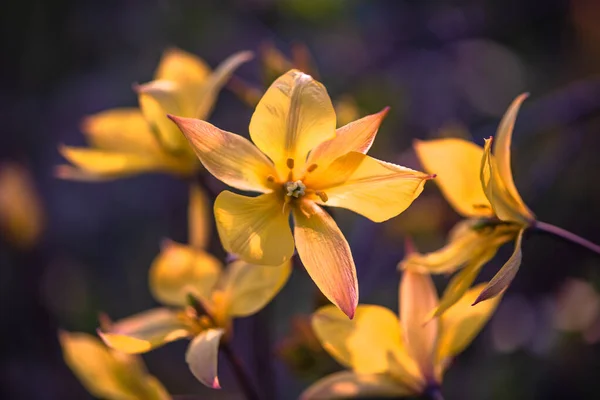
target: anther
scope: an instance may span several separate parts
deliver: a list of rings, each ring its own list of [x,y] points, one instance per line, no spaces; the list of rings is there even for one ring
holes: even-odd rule
[[[326,193],[321,191],[316,191],[315,193],[323,202],[327,202],[328,201],[328,197]]]
[[[267,178],[267,181],[270,182],[274,182],[275,180],[275,178],[271,175],[270,174]]]
[[[295,163],[293,158],[288,158],[286,162],[286,164],[289,169],[293,169]]]
[[[317,169],[318,165],[316,164],[312,164],[307,168],[307,172],[312,172]]]

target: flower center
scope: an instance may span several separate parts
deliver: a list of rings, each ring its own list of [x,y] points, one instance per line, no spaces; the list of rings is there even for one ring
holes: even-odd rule
[[[306,187],[302,181],[301,180],[298,180],[294,181],[290,181],[286,182],[284,186],[286,191],[286,196],[297,198],[304,195],[305,193]]]

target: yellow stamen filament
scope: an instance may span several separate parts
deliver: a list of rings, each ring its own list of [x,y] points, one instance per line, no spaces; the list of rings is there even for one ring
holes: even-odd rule
[[[328,201],[328,197],[326,193],[321,191],[316,191],[315,193],[323,202],[327,202]]]

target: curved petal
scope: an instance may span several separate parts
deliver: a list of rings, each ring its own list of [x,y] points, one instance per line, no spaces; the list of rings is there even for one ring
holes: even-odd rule
[[[86,117],[82,121],[81,128],[91,145],[97,149],[131,153],[150,154],[161,154],[162,150],[140,110],[135,108],[119,108],[105,111]]]
[[[533,217],[530,212],[524,205],[520,203],[510,194],[499,173],[499,169],[496,160],[491,153],[492,138],[485,139],[484,153],[481,162],[480,179],[484,192],[490,203],[496,216],[503,221],[514,222],[524,225],[528,225]]]
[[[302,172],[308,152],[321,143],[335,137],[336,120],[334,108],[324,86],[308,75],[296,70],[291,70],[274,81],[258,104],[251,120],[249,128],[251,138],[256,145],[260,149],[273,160],[281,177],[287,176],[288,168],[286,164],[288,159],[293,159],[298,170]]]
[[[411,389],[387,375],[381,374],[362,375],[348,371],[342,371],[326,376],[313,384],[301,394],[300,399],[305,400],[327,399],[368,398],[375,398],[386,397],[395,398],[404,396],[419,395]]]
[[[358,286],[355,266],[349,246],[346,240],[333,219],[320,207],[312,202],[307,201],[302,204],[302,209],[295,207],[293,212],[295,224],[294,235],[299,256],[308,273],[321,291],[329,300],[343,311],[348,317],[353,318],[358,301]]]
[[[150,289],[155,299],[167,305],[182,306],[187,305],[187,295],[192,294],[200,299],[209,300],[211,292],[215,286],[221,274],[221,263],[213,256],[201,250],[196,250],[188,246],[182,245],[168,240],[163,246],[161,253],[157,256],[151,265],[149,275]]]
[[[207,247],[210,241],[211,233],[211,221],[212,217],[207,196],[202,187],[195,183],[191,183],[190,188],[188,210],[188,240],[190,245],[197,249],[203,249]]]
[[[223,292],[226,299],[227,309],[227,313],[233,317],[243,317],[251,315],[257,312],[267,305],[283,287],[287,281],[291,273],[291,262],[288,261],[279,266],[252,265],[240,260],[228,265],[219,287]]]
[[[424,169],[431,174],[436,174],[436,182],[447,200],[458,213],[466,217],[493,216],[492,208],[482,189],[479,177],[481,161],[483,154],[483,148],[465,140],[453,138],[440,139],[424,141],[414,140],[414,148]]]
[[[372,145],[381,123],[389,111],[389,106],[378,113],[367,116],[352,122],[336,130],[336,135],[334,138],[322,143],[312,150],[306,165],[316,164],[320,168],[324,169],[332,162],[338,158],[350,152],[357,152],[366,154]]]
[[[319,204],[350,209],[376,222],[381,222],[396,216],[405,210],[421,194],[425,181],[433,177],[421,172],[375,159],[364,154],[356,152],[351,152],[335,160],[326,170],[321,172],[317,170],[306,178],[305,183],[311,189],[326,192],[327,201],[316,200]]]
[[[418,388],[420,384],[419,372],[414,362],[408,354],[403,342],[400,324],[396,315],[387,308],[373,305],[358,305],[354,319],[350,320],[340,310],[333,306],[322,307],[313,314],[312,321],[313,330],[324,348],[339,362],[343,365],[352,368],[357,374],[366,374],[385,373],[394,370],[396,378],[410,387]]]
[[[223,191],[215,201],[214,209],[218,233],[224,248],[229,252],[237,255],[247,262],[264,265],[280,265],[289,260],[293,254],[294,248],[294,242],[289,225],[289,214],[283,211],[283,204],[276,193],[266,194],[255,197],[242,196],[228,191]]]
[[[485,286],[485,282],[468,290],[459,301],[445,312],[441,318],[442,329],[439,338],[437,359],[439,363],[444,363],[445,359],[452,357],[463,351],[472,341],[492,315],[500,301],[502,296],[498,296],[493,299],[474,306],[472,305],[475,300],[480,294]]]
[[[522,259],[522,249],[521,251],[522,238],[525,230],[524,229],[519,232],[516,241],[514,250],[511,256],[503,266],[487,285],[477,298],[473,304],[481,302],[497,296],[505,290],[510,284],[518,272]]]
[[[207,79],[211,72],[210,67],[200,58],[190,53],[177,48],[172,48],[165,51],[162,56],[158,67],[154,76],[155,80],[162,80],[173,81],[179,83],[184,83],[201,82]]]
[[[531,217],[533,215],[523,201],[515,185],[511,168],[511,149],[512,135],[516,118],[522,103],[528,96],[528,92],[519,96],[513,101],[504,115],[500,123],[497,131],[496,138],[493,148],[493,153],[497,163],[498,168],[498,172],[507,190],[519,205],[521,209],[526,210]]]
[[[127,386],[127,371],[123,368],[126,361],[131,364],[140,362],[135,356],[126,355],[120,359],[114,357],[112,352],[97,338],[91,335],[83,333],[69,333],[64,331],[59,333],[59,338],[65,362],[77,377],[88,392],[97,397],[112,399],[135,399],[137,393]]]
[[[423,254],[417,253],[411,253],[399,264],[402,269],[412,270],[416,272],[437,274],[454,272],[472,261],[484,249],[494,250],[506,242],[514,238],[517,232],[514,227],[500,224],[495,226],[485,227],[478,227],[479,220],[465,220],[456,224],[449,236],[448,242],[445,246],[438,250],[433,252]]]
[[[75,148],[61,145],[59,148],[60,154],[79,169],[81,173],[69,173],[70,169],[58,167],[56,171],[58,177],[66,179],[75,178],[73,179],[87,180],[86,177],[90,180],[105,179],[112,179],[134,175],[145,172],[158,171],[166,171],[182,175],[190,175],[196,168],[195,163],[186,162],[186,160],[157,155],[146,155],[131,153],[120,153],[116,152],[83,148]]]
[[[220,341],[225,332],[223,329],[209,329],[196,336],[190,343],[186,352],[185,358],[190,370],[197,379],[206,386],[215,389],[220,389],[220,385],[218,377],[218,354]]]
[[[172,116],[169,116],[179,127],[192,146],[198,157],[206,169],[217,178],[230,186],[243,190],[262,192],[271,192],[267,178],[276,174],[275,170],[271,162],[248,140],[238,135],[220,129],[207,122],[195,119]]]
[[[417,363],[422,373],[427,381],[435,381],[435,359],[438,331],[438,319],[426,320],[432,310],[436,308],[438,304],[437,292],[429,274],[421,274],[405,270],[402,276],[399,291],[399,300],[400,320],[402,324],[405,341],[409,352]]]
[[[155,308],[118,321],[110,325],[106,331],[98,331],[99,335],[106,344],[110,347],[121,352],[131,354],[146,352],[172,341],[180,339],[189,336],[188,326],[179,318],[177,313],[165,308]]]

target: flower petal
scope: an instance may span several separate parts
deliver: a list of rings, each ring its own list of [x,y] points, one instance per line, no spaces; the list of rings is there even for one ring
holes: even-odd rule
[[[381,123],[389,111],[389,106],[378,113],[367,116],[352,122],[336,130],[336,136],[332,139],[322,143],[312,150],[306,165],[316,164],[320,168],[324,169],[332,162],[338,158],[352,151],[366,154],[372,145]]]
[[[472,306],[473,303],[483,290],[485,282],[472,288],[454,305],[447,310],[441,318],[442,329],[439,337],[437,362],[443,363],[448,358],[456,355],[463,351],[480,331],[491,316],[500,301],[501,296],[498,296],[491,300],[484,303]]]
[[[222,244],[227,251],[237,255],[247,262],[256,264],[276,266],[282,264],[290,259],[294,250],[294,242],[289,225],[289,213],[283,211],[283,205],[277,194],[266,194],[255,197],[242,196],[228,191],[223,191],[216,199],[214,207],[217,228]]]
[[[516,275],[521,264],[522,258],[521,244],[523,235],[525,230],[523,228],[519,233],[516,240],[514,250],[512,255],[498,272],[487,285],[477,298],[473,304],[476,304],[483,301],[497,296],[505,290],[510,284]]]
[[[177,313],[165,308],[155,308],[118,321],[110,325],[106,331],[98,331],[99,335],[108,346],[118,351],[130,354],[146,352],[172,341],[180,339],[190,335],[186,324],[179,318]]]
[[[422,192],[425,181],[432,177],[421,172],[375,159],[364,154],[356,152],[351,152],[337,159],[324,171],[319,172],[318,169],[305,180],[306,185],[312,189],[325,192],[327,196],[327,203],[317,199],[319,204],[350,209],[376,222],[381,222],[396,216],[405,210]]]
[[[62,331],[58,336],[62,347],[63,355],[66,363],[87,390],[96,397],[114,399],[124,399],[135,398],[136,393],[126,383],[123,373],[127,373],[120,364],[118,359],[114,357],[112,352],[97,338],[91,335],[83,333],[70,333]],[[135,356],[125,355],[121,360],[123,364],[127,356],[130,362],[140,362]]]
[[[296,70],[291,70],[274,81],[258,104],[251,120],[249,128],[251,137],[256,146],[272,159],[282,178],[287,176],[288,170],[286,163],[288,159],[294,159],[297,170],[302,171],[309,151],[321,143],[335,137],[336,118],[334,109],[325,87],[310,76]]]
[[[161,154],[162,150],[140,110],[135,108],[121,108],[104,111],[84,118],[81,128],[85,134],[91,146],[101,150],[110,150],[118,152],[136,153],[143,154]]]
[[[275,170],[271,162],[248,140],[238,135],[220,129],[207,122],[195,119],[172,116],[169,116],[179,127],[192,146],[198,157],[206,169],[217,178],[231,186],[243,190],[262,192],[272,191],[267,178],[276,174]]]
[[[401,279],[399,291],[399,301],[400,319],[403,329],[404,336],[408,351],[417,363],[422,373],[427,381],[435,381],[435,370],[434,365],[438,331],[438,319],[426,320],[432,310],[438,306],[438,296],[432,280],[429,274],[420,274],[405,269]]]
[[[382,374],[361,375],[348,371],[342,371],[326,376],[313,384],[301,394],[300,399],[305,400],[328,399],[367,398],[394,397],[417,395],[413,390],[405,386],[388,375]]]
[[[58,176],[65,179],[93,180],[104,179],[111,179],[139,174],[143,172],[160,171],[166,171],[181,175],[188,175],[193,172],[196,168],[195,164],[187,162],[183,159],[172,158],[167,156],[151,155],[145,155],[133,153],[124,153],[84,148],[77,148],[65,146],[60,146],[59,150],[62,155],[79,169],[80,173],[74,170],[75,173],[71,173],[72,169],[66,168],[59,166],[56,171]]]
[[[463,297],[463,295],[467,292],[478,275],[481,269],[497,252],[497,247],[492,247],[475,255],[468,261],[466,266],[458,273],[456,274],[448,284],[437,307],[432,311],[431,318],[439,317]]]
[[[207,196],[203,189],[197,183],[192,183],[190,186],[189,202],[188,207],[188,240],[190,245],[197,249],[203,249],[207,247],[210,241],[211,229],[211,221],[212,217]]]
[[[324,306],[314,313],[312,319],[313,330],[324,348],[330,354],[343,365],[352,368],[357,374],[370,374],[390,372],[391,368],[400,373],[395,375],[397,379],[403,382],[409,387],[418,388],[422,382],[417,366],[408,354],[403,342],[400,324],[396,315],[387,308],[374,305],[358,305],[354,319],[350,320],[340,310],[333,306]]]
[[[481,160],[483,153],[482,148],[468,141],[454,138],[424,141],[414,140],[414,148],[424,169],[431,174],[436,173],[436,182],[447,200],[458,213],[466,217],[487,216],[493,216],[492,208],[482,189],[479,177]]]
[[[448,243],[442,248],[436,251],[424,254],[416,253],[409,254],[400,264],[401,268],[415,271],[415,272],[436,274],[453,272],[461,268],[472,261],[479,253],[485,249],[491,250],[496,249],[506,242],[514,238],[517,232],[514,227],[502,224],[483,228],[478,228],[479,220],[463,220],[456,224],[449,236]]]
[[[150,289],[155,299],[167,305],[180,306],[186,306],[188,294],[192,294],[198,298],[206,300],[210,299],[210,294],[221,274],[221,263],[214,257],[204,251],[170,241],[167,241],[163,246],[161,253],[154,259],[149,273]]]
[[[252,265],[240,260],[239,260],[228,265],[219,287],[223,292],[227,300],[228,314],[233,317],[243,317],[251,315],[257,312],[267,305],[283,287],[287,281],[291,273],[291,262],[288,261],[279,266]]]
[[[225,332],[223,329],[209,329],[196,336],[191,342],[188,347],[185,358],[192,373],[200,382],[209,387],[215,389],[220,389],[220,385],[218,377],[218,354],[220,341]]]
[[[355,266],[349,246],[346,240],[333,219],[320,207],[312,202],[306,201],[302,210],[295,207],[293,212],[295,224],[294,235],[299,256],[308,273],[321,291],[329,300],[343,311],[349,318],[353,318],[358,301],[358,286]]]
[[[533,215],[523,201],[515,185],[511,168],[511,149],[512,135],[516,118],[522,103],[528,96],[527,92],[517,97],[512,103],[504,115],[500,123],[497,131],[496,138],[493,148],[493,152],[498,168],[498,172],[509,193],[519,205],[522,210],[527,212],[532,219]]]
[[[190,53],[177,48],[171,48],[164,52],[154,76],[155,80],[163,80],[172,81],[185,84],[195,82],[201,82],[207,79],[211,72],[210,67],[200,58]]]
[[[503,221],[510,222],[515,222],[524,225],[528,225],[532,217],[529,211],[510,194],[503,181],[499,173],[499,169],[496,161],[491,152],[492,138],[485,140],[484,152],[481,163],[480,178],[484,192],[490,203],[496,216]]]

